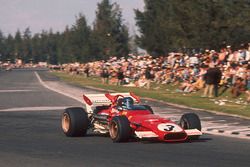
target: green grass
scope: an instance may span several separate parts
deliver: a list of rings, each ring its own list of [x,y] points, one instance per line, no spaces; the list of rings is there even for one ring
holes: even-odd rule
[[[243,103],[239,104],[235,103],[241,99],[245,99],[244,95],[240,96],[237,100],[230,97],[231,96],[229,90],[219,97],[215,99],[203,98],[201,96],[203,91],[200,91],[193,93],[186,94],[177,92],[175,91],[178,86],[152,84],[152,89],[148,90],[144,88],[125,87],[121,86],[102,84],[100,77],[93,77],[85,78],[79,75],[70,75],[66,73],[60,72],[51,72],[52,74],[57,76],[63,81],[67,82],[71,84],[82,86],[90,86],[107,90],[111,90],[119,92],[133,92],[137,95],[141,97],[147,97],[172,103],[184,105],[190,107],[208,110],[212,110],[221,112],[243,116],[250,118],[250,105],[244,104]],[[227,100],[224,105],[220,105],[214,103],[220,100]]]

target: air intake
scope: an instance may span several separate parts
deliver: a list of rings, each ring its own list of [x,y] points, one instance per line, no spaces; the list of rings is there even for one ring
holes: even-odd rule
[[[178,140],[185,139],[187,136],[187,134],[182,132],[178,133],[171,133],[167,134],[164,136],[164,140]]]

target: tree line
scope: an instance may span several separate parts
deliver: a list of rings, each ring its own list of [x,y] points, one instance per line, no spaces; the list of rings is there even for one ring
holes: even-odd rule
[[[6,38],[0,30],[0,52],[1,56],[0,60],[8,60],[13,61],[16,59],[21,59],[25,62],[33,62],[46,61],[52,64],[59,64],[71,62],[87,62],[95,60],[103,60],[107,59],[111,56],[116,56],[120,57],[128,55],[129,51],[129,39],[128,28],[123,22],[121,9],[117,3],[112,3],[108,0],[104,0],[97,4],[96,18],[92,27],[87,24],[86,18],[81,12],[76,18],[75,22],[71,27],[67,26],[63,32],[58,32],[54,33],[52,29],[48,31],[43,30],[43,32],[32,35],[30,29],[28,28],[23,32],[17,31],[13,37],[10,33]]]
[[[223,45],[227,44],[236,46],[242,43],[250,42],[250,0],[144,0],[145,4],[145,8],[144,11],[135,10],[136,16],[136,22],[140,33],[137,37],[137,42],[140,47],[146,49],[149,53],[153,53],[156,55],[163,55],[172,50],[179,48],[197,48],[218,49]]]
[[[117,3],[113,3],[109,0],[103,0],[97,4],[96,17],[93,26],[88,25],[84,14],[79,14],[76,18],[75,23],[71,26],[67,26],[63,32],[53,32],[52,29],[48,31],[44,30],[40,33],[32,35],[29,27],[23,32],[18,31],[13,35],[4,36],[0,30],[0,60],[14,60],[18,57],[26,62],[34,61],[32,62],[46,61],[52,64],[59,64],[78,61],[79,62],[87,62],[97,60],[106,60],[111,56],[126,57],[133,48],[139,47],[145,50],[154,56],[158,56],[165,55],[169,52],[179,48],[195,48],[218,49],[223,45],[227,44],[232,45],[238,45],[242,43],[250,42],[250,0],[149,0],[144,0],[145,6],[143,11],[134,9],[136,24],[138,28],[138,32],[135,38],[135,42],[130,42],[131,38],[128,32],[128,28],[123,21],[121,8]],[[131,46],[132,43],[137,46]]]

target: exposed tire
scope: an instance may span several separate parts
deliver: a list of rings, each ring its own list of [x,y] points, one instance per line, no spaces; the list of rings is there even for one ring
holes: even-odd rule
[[[183,115],[182,116],[180,120],[180,126],[184,129],[199,129],[197,130],[201,131],[201,122],[197,114],[193,113],[187,113]],[[193,139],[197,139],[200,137],[198,136],[191,136],[188,138]]]
[[[151,112],[151,114],[154,114],[154,112],[152,108],[150,107],[152,106],[147,105],[143,105],[145,108]]]
[[[109,126],[109,130],[110,136],[114,143],[115,142],[127,142],[131,136],[131,129],[129,121],[126,116],[115,116],[111,121]]]
[[[65,109],[62,115],[62,119],[61,124],[62,122],[62,128],[65,135],[69,137],[75,137],[84,136],[86,133],[89,126],[89,121],[90,123],[88,116],[86,112],[83,108],[77,107],[74,107]]]

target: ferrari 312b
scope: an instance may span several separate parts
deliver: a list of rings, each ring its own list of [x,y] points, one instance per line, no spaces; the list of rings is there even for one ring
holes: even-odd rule
[[[171,142],[184,141],[192,139],[197,139],[202,135],[201,128],[201,123],[199,117],[194,113],[189,113],[183,114],[179,121],[175,122],[167,118],[164,118],[158,115],[155,115],[151,107],[147,105],[140,105],[140,98],[132,93],[108,93],[104,94],[95,94],[83,95],[83,100],[85,104],[85,109],[80,107],[73,107],[65,109],[62,115],[62,128],[65,135],[70,137],[79,136],[83,136],[90,131],[103,134],[109,134],[110,138],[115,142],[126,142],[133,138],[155,140],[167,142]]]

